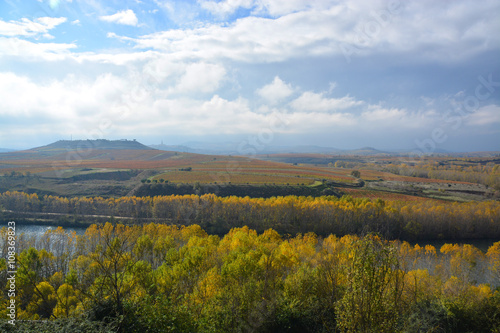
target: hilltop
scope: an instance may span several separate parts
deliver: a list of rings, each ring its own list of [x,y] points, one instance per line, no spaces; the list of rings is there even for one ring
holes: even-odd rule
[[[132,160],[137,159],[148,159],[159,154],[161,151],[147,146],[135,140],[111,140],[99,139],[97,140],[60,140],[46,145],[25,150],[1,152],[0,158],[5,161],[8,160],[21,160],[25,159],[32,160],[42,160],[46,159],[57,160],[64,160],[77,158],[80,159],[128,159]]]
[[[30,151],[43,152],[65,150],[63,151],[75,150],[79,150],[98,149],[102,150],[107,149],[138,150],[151,150],[155,149],[142,144],[135,140],[111,140],[99,139],[97,140],[60,140],[56,142],[43,146],[35,148],[30,149]]]

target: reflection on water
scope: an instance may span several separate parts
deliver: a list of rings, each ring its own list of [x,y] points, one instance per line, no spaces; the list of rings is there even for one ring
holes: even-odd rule
[[[58,226],[36,225],[32,225],[16,224],[15,229],[15,234],[16,238],[14,246],[17,253],[19,254],[32,247],[38,250],[44,249],[58,256],[65,254],[71,254],[75,249],[75,243],[70,241],[72,237],[72,232],[74,232],[78,235],[83,235],[87,228],[63,228],[64,233],[55,233],[45,234],[49,230],[56,230]],[[0,239],[0,257],[4,257],[7,252],[7,224],[3,224]]]
[[[453,240],[433,240],[427,241],[409,242],[413,247],[416,243],[423,247],[426,245],[433,245],[439,253],[440,247],[447,243],[454,244],[456,243],[461,244],[470,244],[476,247],[485,253],[488,249],[494,243],[500,240],[494,239],[489,239],[485,240],[459,240],[461,241]],[[33,237],[41,236],[48,230],[54,230],[58,228],[56,226],[36,225],[22,225],[18,224],[16,227],[16,235],[20,236],[22,234],[30,238]],[[77,228],[69,227],[64,229],[68,234],[74,231],[78,235],[82,235],[86,232],[86,228]]]
[[[27,236],[40,236],[44,234],[47,230],[54,230],[58,228],[56,226],[36,225],[23,225],[17,224],[16,227],[16,235],[20,235],[23,233]],[[77,235],[82,235],[86,232],[86,228],[77,228],[67,227],[69,228],[64,227],[64,230],[68,233],[75,231]]]
[[[468,240],[432,240],[428,241],[410,242],[411,245],[414,246],[417,244],[422,247],[426,245],[431,245],[435,247],[438,254],[441,247],[446,244],[458,244],[462,245],[464,244],[468,244],[472,245],[477,248],[484,253],[488,252],[489,247],[493,245],[494,243],[500,241],[497,239],[484,239],[480,240],[476,239],[472,239]]]

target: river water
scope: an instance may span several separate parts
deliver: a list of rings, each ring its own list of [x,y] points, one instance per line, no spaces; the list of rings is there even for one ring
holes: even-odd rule
[[[24,233],[27,236],[40,236],[44,234],[47,230],[54,230],[58,228],[54,226],[40,225],[34,225],[16,224],[16,235],[20,235]],[[77,235],[82,235],[86,232],[86,228],[64,228],[65,231],[69,233],[70,232],[75,231]]]
[[[447,243],[454,244],[456,243],[461,244],[469,244],[473,245],[482,251],[487,252],[488,248],[493,245],[494,242],[500,241],[495,239],[488,239],[484,240],[434,240],[414,242],[410,242],[411,245],[419,244],[421,246],[429,245],[433,245],[439,253],[440,247]],[[31,237],[34,236],[39,236],[43,235],[46,231],[52,229],[58,228],[54,226],[38,225],[26,225],[16,224],[16,235],[20,235],[23,233],[27,236]],[[73,228],[69,227],[64,229],[65,231],[70,232],[75,231],[77,235],[82,235],[86,232],[86,228]]]

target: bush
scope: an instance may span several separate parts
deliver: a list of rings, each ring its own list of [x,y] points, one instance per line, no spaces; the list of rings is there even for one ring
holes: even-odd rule
[[[108,323],[91,321],[87,318],[79,317],[73,318],[63,318],[55,320],[39,321],[30,320],[26,321],[16,321],[15,326],[7,323],[6,321],[0,322],[0,332],[32,333],[84,333],[88,332],[97,333],[113,333],[118,332],[118,325],[116,321],[113,321]]]

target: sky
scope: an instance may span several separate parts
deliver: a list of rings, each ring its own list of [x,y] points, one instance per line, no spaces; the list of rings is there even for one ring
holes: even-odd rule
[[[368,146],[386,150],[413,149],[423,153],[450,151],[500,151],[500,2],[496,0],[473,1],[455,0],[386,1],[382,0],[184,0],[180,1],[138,0],[132,1],[94,0],[0,0],[0,147],[19,149],[40,146],[62,139],[136,139],[145,144],[183,144],[187,142],[234,142],[242,153],[249,150],[258,151],[276,145],[312,145],[350,149]]]

